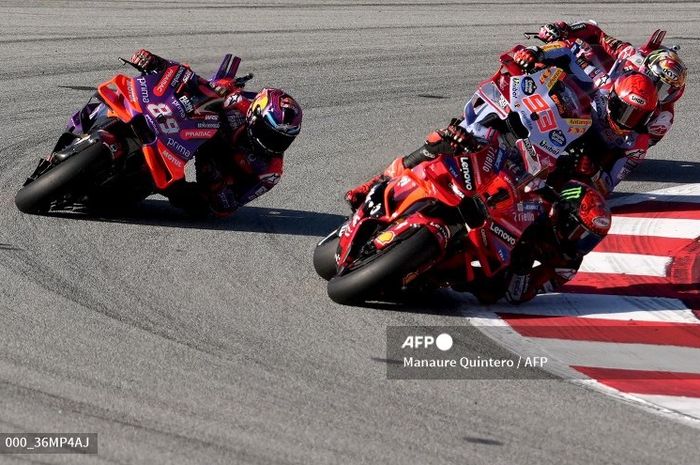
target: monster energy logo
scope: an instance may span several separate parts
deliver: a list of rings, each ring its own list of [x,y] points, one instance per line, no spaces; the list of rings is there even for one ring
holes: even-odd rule
[[[582,187],[578,186],[580,187],[574,187],[562,190],[561,195],[562,198],[566,200],[571,200],[576,199],[580,197],[582,193]]]

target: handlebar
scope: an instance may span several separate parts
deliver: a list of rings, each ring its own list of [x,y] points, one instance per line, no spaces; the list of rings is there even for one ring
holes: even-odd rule
[[[254,77],[254,73],[249,73],[245,75],[238,77],[235,78],[235,85],[239,87],[244,87],[246,83]]]
[[[146,69],[132,62],[121,57],[118,57],[119,61],[124,65],[129,65],[131,66],[141,73],[145,74],[147,73]]]

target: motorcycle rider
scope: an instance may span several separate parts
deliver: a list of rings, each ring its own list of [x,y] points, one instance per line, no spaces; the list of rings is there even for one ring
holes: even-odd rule
[[[552,206],[549,213],[538,218],[535,223],[525,230],[512,252],[510,266],[495,277],[488,278],[481,276],[465,286],[457,282],[452,285],[457,290],[472,292],[483,304],[491,304],[504,297],[509,303],[518,304],[526,302],[534,298],[537,294],[554,292],[575,276],[585,256],[607,235],[611,224],[611,214],[604,199],[599,192],[585,184],[575,181],[569,181],[559,192],[559,198]]]
[[[647,129],[649,122],[658,108],[658,92],[653,80],[645,74],[629,70],[612,81],[606,83],[592,92],[593,126],[579,141],[580,149],[569,155],[560,157],[558,167],[564,179],[574,176],[588,180],[606,197],[645,157],[648,149],[652,144],[652,138]],[[528,71],[551,64],[556,64],[563,54],[572,53],[567,44],[560,42],[549,44],[543,48],[533,47],[520,49],[513,55],[513,59],[523,70]],[[596,159],[591,158],[591,154],[596,154]],[[579,69],[573,66],[574,71]]]
[[[195,107],[205,103],[209,106],[214,100],[221,103],[221,134],[200,148],[195,158],[196,182],[181,181],[164,192],[174,206],[199,214],[211,212],[218,217],[227,217],[239,207],[251,201],[273,188],[279,181],[283,171],[283,154],[300,132],[302,117],[301,107],[292,97],[279,89],[265,88],[256,94],[243,91],[242,85],[231,79],[223,79],[211,82],[198,76],[188,81],[184,88],[176,91],[189,95]],[[130,61],[149,73],[161,72],[175,63],[164,59],[145,50],[139,50]]]
[[[595,50],[591,47],[584,47],[583,54],[586,59],[606,71],[595,77],[596,82],[603,83],[609,78],[613,79],[625,72],[637,71],[648,75],[656,84],[660,105],[655,114],[646,126],[647,130],[651,137],[650,144],[655,145],[672,127],[675,111],[675,103],[684,94],[687,68],[677,53],[677,47],[668,48],[661,45],[666,31],[657,30],[646,44],[636,50],[632,45],[606,34],[596,23],[591,21],[568,24],[562,20],[542,26],[538,34],[539,38],[546,43],[563,40],[576,40],[583,41],[584,45],[596,45]]]

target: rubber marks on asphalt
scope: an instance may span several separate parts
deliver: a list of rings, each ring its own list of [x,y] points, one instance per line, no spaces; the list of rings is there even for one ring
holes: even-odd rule
[[[585,260],[578,275],[559,295],[541,296],[527,305],[515,307],[496,306],[496,313],[520,335],[558,358],[564,364],[591,379],[604,391],[689,417],[700,419],[700,184],[692,184],[623,198],[613,203],[613,221],[610,234]]]

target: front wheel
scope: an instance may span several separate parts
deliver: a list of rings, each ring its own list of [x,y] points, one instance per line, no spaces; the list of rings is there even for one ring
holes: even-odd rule
[[[60,199],[78,186],[89,177],[92,168],[106,157],[104,145],[98,142],[89,146],[52,167],[46,172],[27,184],[19,190],[15,197],[15,203],[18,209],[25,213],[46,213],[51,206],[52,202]]]
[[[334,277],[328,282],[328,295],[334,301],[341,304],[349,304],[363,302],[377,296],[380,291],[392,291],[397,290],[401,287],[403,278],[408,274],[416,270],[433,259],[441,252],[437,241],[433,234],[425,228],[421,228],[409,237],[399,242],[370,261],[366,264],[343,275]]]
[[[339,240],[337,229],[319,243],[314,250],[313,259],[314,268],[318,275],[327,281],[336,275],[337,271],[337,264],[335,256],[338,248]]]

